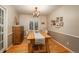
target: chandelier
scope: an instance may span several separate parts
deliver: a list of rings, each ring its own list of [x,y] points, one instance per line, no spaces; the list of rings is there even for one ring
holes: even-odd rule
[[[35,7],[35,10],[33,12],[33,17],[39,17],[40,13],[41,12],[37,10],[38,8],[39,7]]]

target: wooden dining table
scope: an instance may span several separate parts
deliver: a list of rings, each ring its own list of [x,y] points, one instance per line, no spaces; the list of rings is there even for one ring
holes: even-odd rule
[[[33,52],[33,50],[32,46],[35,42],[35,37],[34,32],[29,32],[27,36],[28,46],[28,52]],[[48,40],[51,39],[51,35],[50,37],[47,33],[43,32],[39,32],[43,37],[44,35],[45,41],[45,46],[44,47],[46,52],[48,52]]]

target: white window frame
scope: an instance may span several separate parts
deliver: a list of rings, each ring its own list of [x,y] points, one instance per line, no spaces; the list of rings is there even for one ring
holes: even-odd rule
[[[37,22],[38,24],[38,29],[39,31],[39,21],[38,20],[40,19],[36,18],[30,18],[29,22],[28,23],[28,27],[29,31],[36,31],[35,28],[35,22]],[[33,30],[30,30],[29,27],[30,27],[29,24],[31,20],[33,23]]]

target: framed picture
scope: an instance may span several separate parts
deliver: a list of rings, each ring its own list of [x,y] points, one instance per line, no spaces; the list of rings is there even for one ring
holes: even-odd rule
[[[60,22],[63,21],[63,17],[60,17]]]
[[[52,25],[56,25],[56,24],[55,20],[51,20],[52,24]]]
[[[56,23],[59,22],[59,17],[56,17]]]
[[[64,23],[63,21],[63,17],[56,17],[56,28],[58,28],[63,27]]]

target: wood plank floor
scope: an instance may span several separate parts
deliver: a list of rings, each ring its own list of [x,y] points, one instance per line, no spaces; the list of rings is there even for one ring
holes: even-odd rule
[[[27,53],[28,51],[28,44],[26,40],[24,40],[21,44],[17,45],[14,45],[8,49],[6,53]]]
[[[26,39],[23,40],[25,41],[21,42],[23,43],[19,45],[15,45],[8,49],[6,53],[28,53],[28,44]],[[49,48],[48,46],[49,50],[49,53],[69,53],[69,51],[55,42],[56,41],[52,41],[55,39],[51,39],[47,42],[49,43]]]
[[[53,38],[49,40],[49,52],[52,53],[69,53],[70,51],[64,47],[62,46],[58,43],[57,43]]]

